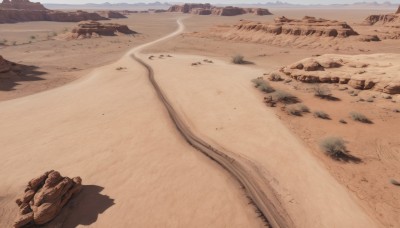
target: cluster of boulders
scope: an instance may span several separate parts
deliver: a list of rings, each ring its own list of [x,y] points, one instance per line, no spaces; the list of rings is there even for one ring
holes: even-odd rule
[[[130,29],[127,25],[123,25],[114,23],[102,23],[95,21],[83,21],[85,22],[81,22],[74,28],[73,28],[70,34],[67,34],[67,39],[77,39],[94,38],[104,36],[113,36],[121,34],[125,34],[128,35],[136,34],[136,32]]]
[[[229,16],[233,16],[251,13],[253,14],[260,15],[271,15],[271,14],[268,9],[256,8],[244,8],[228,6],[226,7],[219,7],[211,6],[213,5],[207,3],[205,4],[191,4],[185,3],[187,4],[179,5],[174,5],[169,8],[168,12],[175,12],[188,13],[200,15],[212,15]]]
[[[236,25],[235,24],[235,29],[239,31],[251,31],[255,32],[260,31],[266,33],[270,33],[276,35],[281,35],[281,34],[297,36],[316,36],[337,37],[341,37],[341,38],[358,35],[358,33],[351,28],[346,22],[333,21],[319,18],[311,17],[306,16],[301,20],[290,19],[283,16],[275,19],[273,23],[267,23],[248,21],[243,21]]]
[[[0,54],[0,73],[6,73],[10,71],[11,71],[12,67],[13,64],[9,61],[5,60]]]
[[[372,89],[381,92],[392,94],[400,94],[400,75],[398,75],[400,68],[400,54],[387,54],[357,55],[353,56],[347,55],[335,55],[331,54],[305,59],[288,66],[281,68],[280,72],[296,80],[307,83],[334,83],[347,84],[355,89],[366,90]]]
[[[82,187],[82,181],[80,177],[69,178],[67,177],[62,177],[59,172],[51,170],[40,176],[31,180],[26,187],[21,197],[16,200],[19,210],[18,215],[13,226],[17,228],[26,227],[34,227],[46,224],[51,221],[60,213],[63,208],[71,199],[75,195],[81,191]]]
[[[109,20],[108,18],[100,16],[98,13],[87,12],[83,11],[70,12],[56,11],[46,9],[42,4],[38,3],[33,3],[28,0],[4,0],[0,5],[0,23],[13,23],[31,21],[46,21],[69,22],[77,22],[85,20]]]

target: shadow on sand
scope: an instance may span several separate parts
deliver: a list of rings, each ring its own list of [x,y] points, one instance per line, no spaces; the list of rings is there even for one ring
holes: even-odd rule
[[[12,71],[7,73],[0,73],[0,91],[10,91],[14,90],[14,87],[18,85],[20,81],[34,81],[45,80],[39,76],[43,75],[48,73],[42,71],[38,71],[39,67],[33,66],[23,65],[17,64],[13,64]]]
[[[85,226],[89,226],[97,221],[98,217],[103,213],[109,208],[115,204],[113,199],[106,195],[102,195],[100,192],[105,188],[99,186],[93,185],[84,185],[82,191],[72,200],[64,207],[60,215],[59,215],[51,222],[43,227],[52,227],[73,228],[77,227],[81,225]]]

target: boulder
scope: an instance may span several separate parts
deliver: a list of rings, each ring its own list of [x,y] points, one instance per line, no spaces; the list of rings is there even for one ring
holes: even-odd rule
[[[51,170],[40,176],[29,181],[21,197],[16,200],[16,202],[19,208],[19,212],[15,221],[14,226],[15,228],[43,225],[53,220],[70,200],[74,196],[80,192],[82,188],[82,181],[80,177],[70,178],[61,176],[59,172]]]

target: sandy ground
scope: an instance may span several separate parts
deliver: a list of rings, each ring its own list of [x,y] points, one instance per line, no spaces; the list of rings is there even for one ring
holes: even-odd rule
[[[141,14],[139,15],[130,15],[128,19],[119,19],[108,21],[117,23],[126,24],[133,30],[141,34],[133,36],[104,37],[96,39],[91,39],[64,41],[52,36],[48,39],[48,35],[55,33],[60,35],[71,30],[77,23],[41,22],[32,22],[12,24],[0,24],[0,40],[6,39],[8,46],[0,46],[0,54],[10,61],[29,66],[34,66],[29,78],[23,81],[17,81],[10,86],[1,87],[0,92],[0,101],[24,96],[57,87],[68,83],[89,73],[91,69],[109,64],[114,62],[121,57],[130,49],[141,44],[148,42],[173,31],[176,27],[175,20],[176,16],[170,16],[166,17],[160,14]],[[35,39],[31,39],[30,36],[35,36]],[[14,47],[13,42],[18,42]]]
[[[29,179],[49,169],[56,169],[69,176],[80,175],[88,186],[80,197],[83,203],[77,206],[82,215],[74,214],[65,223],[71,225],[114,226],[117,220],[121,226],[191,227],[250,227],[262,225],[237,184],[218,166],[185,144],[173,127],[148,82],[144,70],[135,63],[122,61],[100,68],[88,75],[91,69],[113,62],[131,48],[172,31],[176,28],[175,20],[180,14],[142,15],[119,21],[130,25],[133,30],[144,33],[138,37],[119,37],[67,42],[54,40],[1,48],[0,54],[9,60],[39,67],[45,74],[40,75],[41,80],[22,82],[7,91],[0,91],[1,128],[7,130],[0,133],[1,153],[6,162],[0,169],[0,176],[4,183],[0,188],[1,218],[0,226],[10,226],[16,208],[12,200]],[[327,50],[311,50],[211,40],[183,35],[147,49],[147,53],[182,53],[191,54],[177,64],[176,70],[189,73],[184,75],[169,73],[170,65],[161,68],[159,79],[174,98],[173,102],[192,126],[210,140],[257,162],[269,172],[272,182],[279,186],[292,214],[298,216],[302,209],[309,213],[308,208],[333,200],[328,195],[337,192],[343,201],[331,203],[347,202],[350,215],[366,216],[361,207],[373,218],[359,221],[343,220],[343,222],[367,222],[366,228],[377,220],[384,227],[397,227],[400,223],[398,216],[400,205],[397,188],[387,182],[389,178],[396,178],[399,172],[398,167],[399,142],[396,136],[399,119],[391,110],[399,105],[387,99],[378,99],[373,104],[358,102],[346,92],[334,92],[343,102],[332,104],[316,99],[296,83],[290,85],[274,84],[297,95],[312,109],[324,109],[335,119],[346,117],[348,110],[358,110],[368,114],[376,122],[372,127],[350,123],[346,128],[335,121],[321,122],[310,115],[301,120],[267,108],[262,103],[262,95],[251,86],[249,80],[315,54],[327,53]],[[344,136],[349,142],[349,149],[364,161],[360,164],[334,162],[322,154],[316,144],[321,137],[330,134]],[[300,18],[306,15],[335,19],[346,20],[357,30],[366,31],[370,29],[356,24],[375,11],[336,11],[304,9],[274,11],[276,15]],[[193,68],[187,64],[204,59],[193,55],[209,56],[227,61],[238,52],[254,63],[258,69],[242,68],[234,75],[207,73],[207,67],[223,67],[230,72],[231,66],[217,60],[218,64]],[[259,17],[247,15],[238,17],[192,17],[185,20],[188,32],[198,31],[220,24],[234,24],[240,19],[272,20],[274,16]],[[307,163],[322,171],[306,177],[316,195],[325,197],[307,203],[303,193],[308,193],[305,184],[295,185],[305,177],[291,174],[287,162],[298,168]],[[399,52],[398,41],[384,41],[377,45],[366,44],[362,49],[340,50],[335,53],[351,54],[385,52]],[[16,29],[29,30],[23,33],[24,40],[35,30],[43,30],[42,24],[36,22],[0,26],[1,31]],[[315,217],[315,221],[299,217],[299,224],[316,224],[330,221]],[[83,75],[87,76],[57,89],[13,100],[8,100],[67,84]],[[297,148],[293,154],[276,153],[276,148],[282,149]],[[5,37],[9,40],[16,39],[21,32],[11,32]],[[339,186],[322,167],[327,169],[345,188]],[[271,137],[270,124],[280,137]],[[65,25],[60,23],[55,30],[62,32]],[[324,216],[328,210],[321,207],[319,213]],[[291,183],[283,182],[275,177],[295,181]],[[156,67],[167,63],[157,59]],[[341,215],[346,211],[334,210],[335,215]],[[114,70],[121,66],[129,68],[121,71]],[[276,173],[283,165],[285,172]],[[176,61],[178,56],[164,61]],[[304,173],[313,171],[306,166]],[[285,124],[296,136],[283,127]],[[85,197],[94,192],[93,198]],[[370,96],[362,91],[361,96]],[[318,194],[318,190],[328,190]]]
[[[0,227],[10,227],[17,210],[14,199],[29,179],[40,174],[46,170],[55,169],[68,176],[81,176],[85,185],[83,192],[79,197],[72,213],[64,222],[66,227],[74,227],[78,225],[89,225],[95,227],[262,227],[263,225],[254,212],[254,207],[248,203],[237,183],[227,175],[213,162],[189,146],[178,134],[150,85],[145,70],[127,56],[122,60],[110,65],[97,69],[85,77],[68,85],[52,90],[18,99],[1,102],[1,128],[9,130],[0,132],[1,156],[5,159],[0,171],[0,178],[2,182],[0,189]],[[128,68],[122,71],[115,70],[120,66]],[[27,112],[30,115],[19,115]]]

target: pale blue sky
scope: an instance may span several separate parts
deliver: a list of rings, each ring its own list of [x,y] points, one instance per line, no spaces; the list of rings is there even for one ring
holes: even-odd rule
[[[118,3],[122,2],[133,3],[143,2],[147,3],[157,1],[155,0],[32,0],[33,3],[39,1],[43,3],[56,3],[73,4],[96,3],[110,2],[111,3]],[[208,3],[227,4],[260,3],[275,2],[275,0],[210,0],[206,1],[196,0],[181,0],[183,1],[175,0],[158,0],[161,2],[185,2]],[[370,1],[366,0],[283,0],[281,1],[296,4],[333,4],[342,3],[346,4],[363,1],[368,2],[372,2],[376,1],[382,3],[388,0],[374,0]],[[400,3],[400,0],[391,0],[392,3]]]

